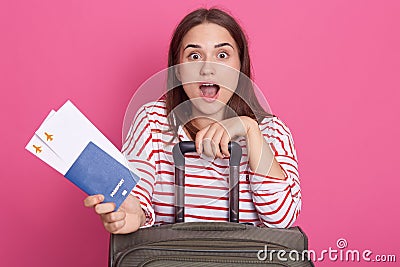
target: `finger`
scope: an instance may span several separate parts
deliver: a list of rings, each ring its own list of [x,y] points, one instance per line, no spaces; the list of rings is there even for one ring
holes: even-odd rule
[[[222,151],[221,153],[220,145],[222,137],[224,134],[225,130],[221,127],[215,133],[212,139],[213,147],[214,154],[219,158],[223,158]]]
[[[84,199],[84,203],[85,207],[93,207],[98,204],[104,201],[104,196],[100,194],[96,195],[88,196],[88,197]]]
[[[125,226],[126,221],[125,220],[122,220],[118,221],[110,223],[104,223],[104,225],[105,229],[111,233],[115,233],[119,230]]]
[[[201,154],[203,151],[203,146],[202,142],[204,138],[204,136],[207,132],[210,127],[210,125],[201,130],[196,134],[195,141],[196,152],[199,154]]]
[[[202,143],[203,151],[204,154],[210,157],[215,157],[215,155],[214,151],[216,151],[217,150],[212,147],[214,146],[213,141],[212,139],[215,133],[215,127],[210,127],[205,135],[204,135]]]
[[[229,150],[228,148],[228,144],[230,140],[230,136],[225,132],[222,137],[220,143],[221,150],[224,155],[228,157],[230,156]]]
[[[101,214],[109,213],[114,211],[115,209],[115,203],[111,202],[106,202],[108,203],[101,203],[96,205],[95,208],[95,212],[100,215]]]
[[[121,211],[116,211],[118,212],[114,212],[103,214],[101,215],[102,221],[106,223],[110,223],[117,222],[117,221],[124,220],[126,216],[126,213]]]

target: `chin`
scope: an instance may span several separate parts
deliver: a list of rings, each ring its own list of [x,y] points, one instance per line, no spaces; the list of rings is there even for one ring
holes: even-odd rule
[[[201,116],[203,115],[211,117],[214,115],[220,114],[220,112],[223,112],[226,105],[226,103],[221,102],[217,100],[215,102],[209,103],[200,98],[196,98],[198,99],[192,99],[191,101],[195,110],[192,114]]]

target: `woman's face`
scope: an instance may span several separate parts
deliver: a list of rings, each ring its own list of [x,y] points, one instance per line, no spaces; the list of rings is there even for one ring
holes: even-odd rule
[[[238,48],[236,43],[228,31],[223,27],[213,23],[203,23],[192,28],[183,38],[180,53],[180,63],[186,63],[178,66],[177,71],[178,79],[182,82],[184,90],[196,109],[195,115],[210,115],[218,113],[226,104],[233,94],[237,87],[241,64],[240,61]]]

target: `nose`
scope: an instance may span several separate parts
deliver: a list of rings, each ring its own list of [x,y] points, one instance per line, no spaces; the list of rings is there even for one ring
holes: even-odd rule
[[[200,75],[205,76],[215,75],[215,63],[208,61],[204,61],[199,64],[202,64],[200,71]]]

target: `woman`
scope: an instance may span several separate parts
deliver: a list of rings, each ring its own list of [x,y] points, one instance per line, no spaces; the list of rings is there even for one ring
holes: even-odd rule
[[[173,145],[182,140],[195,140],[197,153],[189,154],[186,168],[185,221],[226,221],[228,217],[227,183],[229,155],[227,145],[229,141],[234,140],[242,146],[244,152],[240,169],[240,216],[239,221],[272,227],[290,227],[297,217],[301,207],[301,196],[297,168],[297,158],[290,130],[276,117],[264,111],[255,96],[254,89],[244,77],[251,77],[250,62],[246,37],[234,18],[219,9],[198,9],[187,15],[176,28],[170,46],[168,63],[171,68],[168,82],[171,89],[166,94],[165,98],[145,105],[138,110],[123,148],[123,152],[141,179],[119,210],[114,212],[114,203],[102,203],[103,195],[88,196],[84,202],[86,207],[93,207],[100,216],[106,230],[112,233],[129,233],[154,224],[173,223],[174,196],[172,156],[170,152]]]

